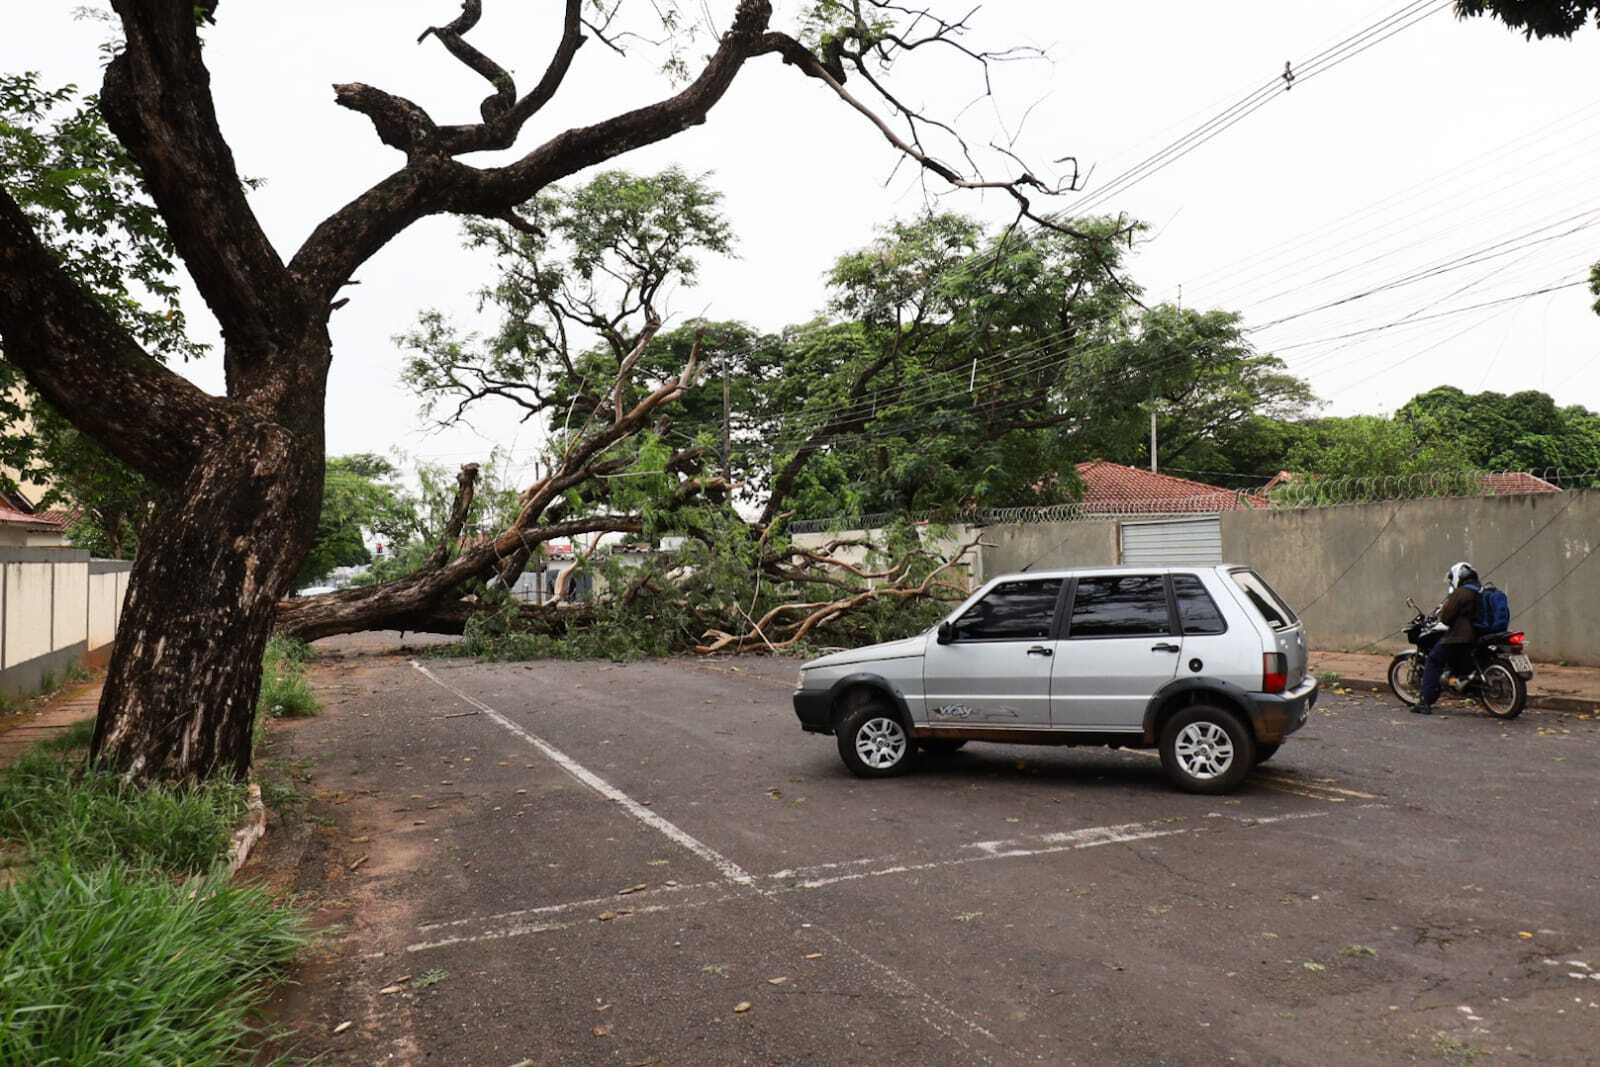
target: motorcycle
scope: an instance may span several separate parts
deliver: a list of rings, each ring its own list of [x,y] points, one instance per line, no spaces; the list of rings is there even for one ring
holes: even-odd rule
[[[1472,671],[1464,677],[1447,672],[1442,680],[1444,691],[1475,699],[1491,716],[1507,720],[1516,718],[1526,706],[1528,681],[1533,677],[1532,665],[1526,653],[1526,634],[1519,631],[1485,634],[1477,638],[1471,650]],[[1449,628],[1437,621],[1437,613],[1427,614],[1409,596],[1405,602],[1417,613],[1403,632],[1416,649],[1396,655],[1390,664],[1388,678],[1391,689],[1402,703],[1412,706],[1419,702],[1426,656]]]

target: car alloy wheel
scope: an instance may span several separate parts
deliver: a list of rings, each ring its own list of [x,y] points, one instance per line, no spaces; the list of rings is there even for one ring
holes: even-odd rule
[[[865,721],[855,734],[855,750],[861,761],[874,770],[886,770],[895,766],[905,757],[909,746],[907,735],[899,722],[892,718],[879,716]]]
[[[1201,721],[1191,723],[1183,728],[1176,739],[1175,752],[1180,765],[1185,772],[1197,779],[1206,780],[1217,778],[1226,773],[1234,760],[1234,746],[1226,731],[1216,723]]]

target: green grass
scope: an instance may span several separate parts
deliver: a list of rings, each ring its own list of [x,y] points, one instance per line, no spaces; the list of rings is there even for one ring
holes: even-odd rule
[[[50,747],[40,746],[23,755],[0,779],[0,836],[36,860],[61,856],[84,868],[116,862],[135,867],[156,867],[175,874],[201,874],[226,855],[233,829],[245,811],[245,789],[237,783],[221,782],[185,789],[163,787],[129,788],[113,774],[85,769],[73,749],[61,749],[59,737]]]
[[[301,918],[259,889],[232,885],[222,862],[246,803],[243,785],[221,782],[193,788],[132,788],[83,764],[94,723],[87,721],[32,749],[0,775],[0,851],[22,864],[17,882],[0,890],[0,1064],[101,1065],[129,1063],[215,1065],[250,1062],[261,1037],[250,1022],[277,975],[303,942]]]
[[[269,641],[263,661],[262,681],[258,705],[258,717],[295,718],[314,716],[321,710],[320,702],[314,693],[306,676],[304,665],[310,653],[304,642],[275,635]]]
[[[291,958],[302,942],[297,917],[272,903],[259,889],[229,885],[224,871],[186,882],[116,864],[87,869],[66,858],[40,862],[20,883],[0,891],[0,1063],[69,1065],[110,1064],[217,1064],[246,1062],[259,1035],[248,1024],[265,994],[265,978]]]

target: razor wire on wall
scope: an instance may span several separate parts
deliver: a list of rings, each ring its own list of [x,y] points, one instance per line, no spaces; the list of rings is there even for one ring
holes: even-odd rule
[[[789,523],[789,532],[797,534],[880,529],[900,522],[980,525],[1050,523],[1151,515],[1211,514],[1247,510],[1289,510],[1406,500],[1486,497],[1558,493],[1573,489],[1600,487],[1600,469],[1547,468],[1526,470],[1484,471],[1436,471],[1394,476],[1336,478],[1303,474],[1283,474],[1254,489],[1210,488],[1188,495],[1113,501],[1072,502],[1030,507],[951,509],[916,512],[885,512],[799,520]]]

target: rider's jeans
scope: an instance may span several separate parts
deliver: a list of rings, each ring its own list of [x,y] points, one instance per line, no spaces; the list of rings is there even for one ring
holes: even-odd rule
[[[1420,694],[1422,705],[1433,705],[1438,698],[1442,687],[1441,681],[1442,675],[1446,669],[1454,669],[1458,674],[1470,648],[1467,644],[1447,644],[1440,642],[1431,648],[1425,661]]]

